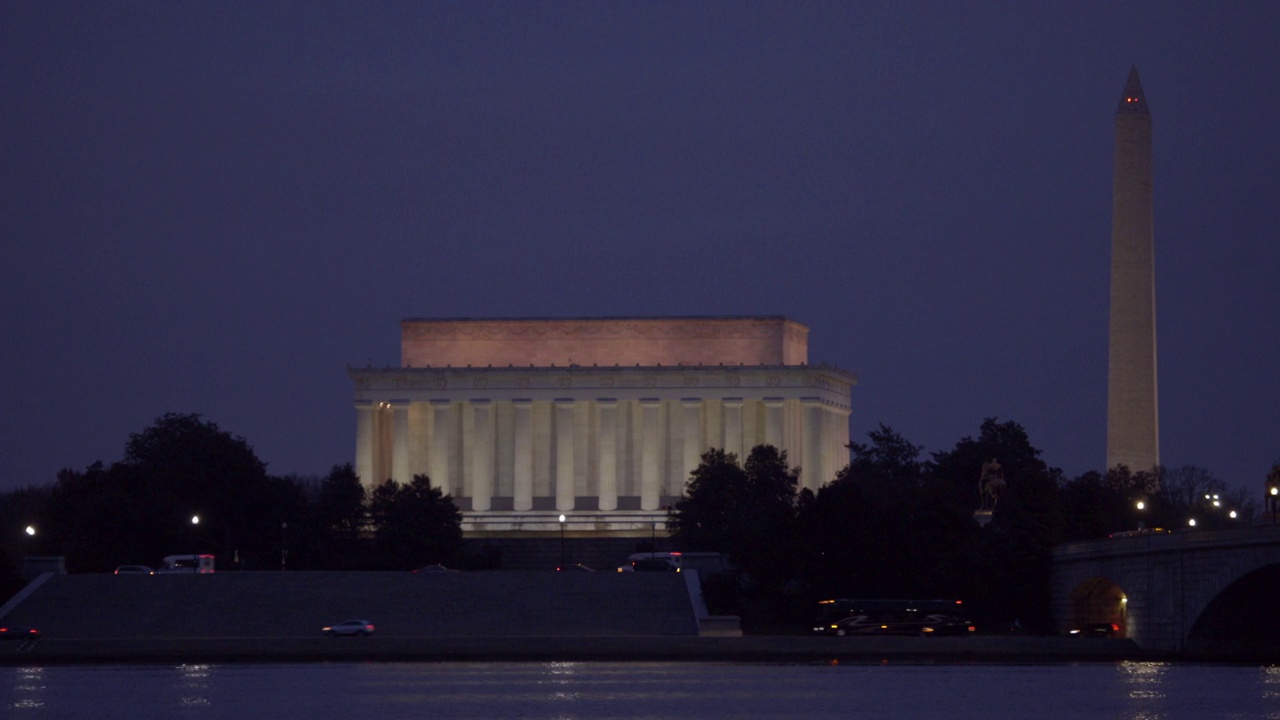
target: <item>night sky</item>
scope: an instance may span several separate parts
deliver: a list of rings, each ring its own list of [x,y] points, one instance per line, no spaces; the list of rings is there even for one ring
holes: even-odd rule
[[[1072,476],[1104,466],[1113,116],[1131,65],[1137,65],[1153,118],[1161,445],[1165,466],[1200,465],[1233,485],[1257,488],[1280,453],[1280,171],[1280,4],[1271,2],[500,2],[60,2],[12,0],[0,4],[0,387],[0,490],[53,483],[58,469],[120,460],[126,440],[166,412],[197,412],[250,443],[272,473],[317,475],[353,458],[355,415],[347,366],[397,365],[402,317],[784,315],[810,326],[810,358],[856,373],[850,429],[856,440],[883,422],[929,451],[947,450],[990,417],[1022,423],[1047,462]]]

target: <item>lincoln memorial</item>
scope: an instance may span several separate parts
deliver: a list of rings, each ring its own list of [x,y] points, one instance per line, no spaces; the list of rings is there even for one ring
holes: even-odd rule
[[[368,488],[391,478],[404,483],[424,473],[463,510],[463,530],[472,536],[555,532],[562,514],[572,516],[573,528],[608,535],[644,535],[666,520],[666,507],[679,501],[690,473],[708,448],[722,448],[743,458],[755,445],[770,444],[786,451],[792,465],[801,467],[801,486],[816,490],[848,462],[850,397],[855,378],[844,370],[808,363],[808,327],[785,318],[770,316],[540,319],[408,319],[401,321],[401,367],[348,369],[356,392],[356,471]]]

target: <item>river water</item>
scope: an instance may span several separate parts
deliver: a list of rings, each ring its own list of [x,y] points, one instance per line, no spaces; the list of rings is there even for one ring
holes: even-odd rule
[[[327,718],[395,720],[399,718],[525,718],[541,720],[698,718],[712,720],[866,718],[881,720],[945,718],[1160,720],[1255,719],[1280,720],[1280,667],[1194,665],[1140,662],[1039,665],[798,664],[641,662],[529,662],[525,663],[370,663],[0,667],[0,715],[7,718],[206,718],[234,720],[257,718]]]

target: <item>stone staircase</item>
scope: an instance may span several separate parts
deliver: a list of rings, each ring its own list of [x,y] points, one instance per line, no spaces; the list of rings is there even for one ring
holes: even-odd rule
[[[98,574],[48,575],[3,617],[5,623],[33,625],[49,637],[88,639],[135,638],[260,638],[317,637],[322,626],[350,618],[365,618],[375,624],[379,635],[417,637],[578,637],[698,635],[693,601],[682,573],[555,572],[546,570],[431,573],[383,572],[221,572],[205,575],[120,575]]]

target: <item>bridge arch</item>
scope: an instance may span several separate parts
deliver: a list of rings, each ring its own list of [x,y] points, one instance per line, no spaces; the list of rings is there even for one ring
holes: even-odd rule
[[[1058,546],[1053,549],[1051,573],[1051,609],[1061,634],[1099,615],[1123,616],[1121,635],[1131,638],[1144,650],[1205,652],[1237,642],[1235,632],[1224,627],[1251,613],[1254,618],[1262,598],[1280,598],[1280,570],[1271,567],[1280,564],[1280,524],[1269,524],[1217,531],[1189,531],[1118,538]],[[1124,606],[1122,611],[1114,606],[1118,600]]]
[[[1070,631],[1090,632],[1094,628],[1109,626],[1115,637],[1128,637],[1127,606],[1128,598],[1121,586],[1106,577],[1094,576],[1079,583],[1071,593],[1071,609],[1066,624]]]
[[[1186,647],[1193,652],[1228,652],[1234,654],[1254,654],[1280,647],[1280,624],[1274,621],[1276,602],[1280,595],[1280,562],[1274,562],[1247,573],[1228,585],[1210,601],[1191,626]]]

